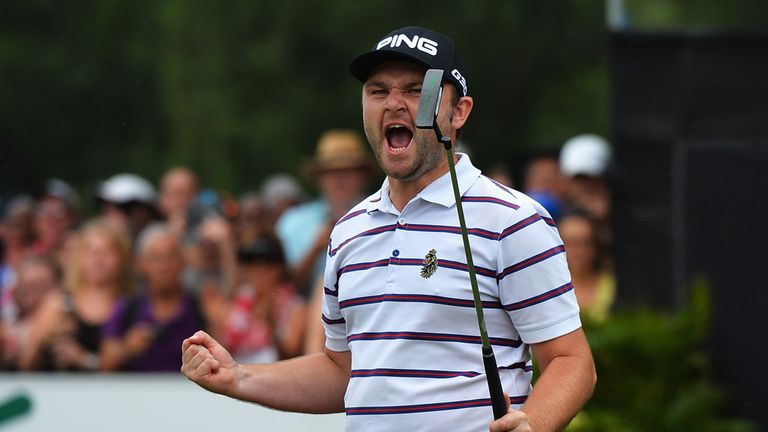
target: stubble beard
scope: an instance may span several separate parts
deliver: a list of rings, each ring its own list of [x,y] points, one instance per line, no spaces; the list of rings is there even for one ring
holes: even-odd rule
[[[411,166],[405,173],[401,172],[395,172],[386,165],[382,155],[382,147],[387,145],[385,137],[365,126],[365,134],[379,165],[387,176],[398,181],[409,182],[417,180],[437,167],[440,163],[443,156],[443,146],[439,144],[434,136],[434,132],[425,130],[418,130],[414,131],[413,144],[415,147],[415,157]]]

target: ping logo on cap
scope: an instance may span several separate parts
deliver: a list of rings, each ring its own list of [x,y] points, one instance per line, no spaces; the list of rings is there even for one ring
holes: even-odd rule
[[[438,43],[432,40],[414,35],[412,40],[407,34],[397,34],[399,35],[389,36],[381,40],[377,45],[376,50],[379,50],[387,46],[394,48],[401,46],[403,42],[411,49],[415,48],[429,55],[436,56],[437,54]]]

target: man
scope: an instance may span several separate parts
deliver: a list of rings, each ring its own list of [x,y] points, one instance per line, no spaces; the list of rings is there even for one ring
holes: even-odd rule
[[[611,149],[609,143],[601,137],[593,134],[581,134],[568,139],[564,144],[560,153],[559,163],[561,171],[566,177],[567,181],[564,193],[567,205],[571,208],[584,211],[597,221],[608,222],[610,210],[610,194],[607,181],[611,160]]]
[[[492,415],[481,359],[477,326],[461,240],[445,154],[431,131],[413,127],[425,68],[439,67],[448,73],[437,121],[442,132],[454,140],[473,110],[465,75],[450,38],[422,28],[408,27],[391,32],[370,51],[354,59],[349,69],[363,84],[363,114],[366,136],[387,178],[381,190],[352,209],[334,228],[329,246],[323,314],[327,338],[325,353],[261,367],[237,365],[215,340],[200,332],[183,343],[184,374],[205,388],[283,410],[322,412],[347,410],[347,430],[360,431],[477,431],[487,428]],[[541,206],[518,192],[501,187],[481,175],[465,155],[456,155],[458,179],[470,232],[481,295],[485,304],[488,333],[495,347],[503,385],[512,405],[507,415],[490,425],[490,431],[548,431],[563,428],[591,394],[595,379],[594,365],[580,323],[560,240]],[[536,386],[530,390],[531,350],[542,372]],[[422,267],[422,257],[433,248],[437,267]],[[432,276],[420,278],[420,270]]]
[[[160,210],[168,225],[179,235],[183,235],[188,228],[187,226],[187,214],[189,209],[193,204],[200,190],[200,182],[196,173],[187,167],[174,167],[165,172],[160,181],[159,206]]]
[[[43,255],[47,254],[54,255],[60,259],[67,240],[73,235],[73,229],[76,225],[78,216],[77,207],[79,200],[76,192],[65,182],[59,179],[51,179],[46,182],[44,194],[38,200],[35,213],[35,224],[37,239],[33,247],[36,255]]]
[[[23,260],[18,269],[18,280],[11,294],[15,311],[14,316],[0,320],[0,327],[5,326],[5,336],[0,331],[0,370],[14,370],[18,368],[18,358],[29,338],[30,328],[36,314],[40,309],[39,307],[48,293],[60,289],[62,278],[62,270],[58,262],[50,256],[36,257],[32,256]]]
[[[34,255],[35,231],[34,227],[35,211],[35,202],[30,196],[21,195],[11,199],[0,208],[0,322],[13,319],[17,313],[15,302],[12,293],[17,277],[16,273],[21,263],[29,256]]]
[[[602,265],[608,268],[612,266],[611,251],[613,243],[613,235],[611,227],[611,196],[608,179],[610,174],[612,154],[610,144],[602,137],[592,134],[581,134],[568,139],[564,144],[560,153],[560,167],[566,178],[565,199],[565,207],[572,212],[585,212],[593,222],[600,256],[599,260]]]
[[[100,207],[101,216],[112,226],[129,234],[134,241],[147,226],[160,218],[156,204],[157,194],[154,187],[146,178],[130,173],[121,173],[111,177],[101,185],[97,194],[97,202]]]
[[[524,192],[545,207],[550,215],[557,221],[562,210],[562,203],[566,180],[561,173],[559,163],[556,154],[544,153],[540,153],[532,156],[525,167]]]
[[[321,196],[316,200],[293,207],[285,211],[276,224],[276,232],[283,243],[287,260],[293,276],[301,292],[306,298],[310,297],[315,280],[322,276],[329,235],[334,223],[363,198],[371,176],[373,165],[357,133],[350,130],[328,130],[320,137],[314,158],[309,162],[306,168],[307,173],[317,185]]]
[[[259,195],[263,202],[267,216],[265,222],[268,228],[273,229],[278,221],[287,210],[306,201],[307,197],[301,186],[296,178],[290,174],[278,172],[267,177],[262,184],[259,193]]]

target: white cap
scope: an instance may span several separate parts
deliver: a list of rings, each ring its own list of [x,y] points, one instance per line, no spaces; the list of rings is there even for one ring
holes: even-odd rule
[[[97,197],[106,201],[121,204],[135,201],[153,205],[156,198],[156,193],[154,188],[148,180],[134,174],[125,173],[121,173],[110,178],[102,184]]]
[[[560,168],[562,173],[568,177],[572,177],[578,175],[586,175],[594,177],[599,177],[605,174],[611,159],[611,149],[607,141],[599,136],[591,134],[582,134],[571,138],[565,142],[560,153]]]

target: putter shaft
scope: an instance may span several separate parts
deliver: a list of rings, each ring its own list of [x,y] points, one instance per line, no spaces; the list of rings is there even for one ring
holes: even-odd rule
[[[465,220],[460,194],[450,138],[442,136],[435,122],[434,129],[439,139],[443,144],[446,152],[454,194],[467,263],[470,280],[482,344],[483,361],[494,415],[494,419],[498,419],[507,413],[507,403],[504,396],[494,352],[488,338],[483,309],[478,286]]]

